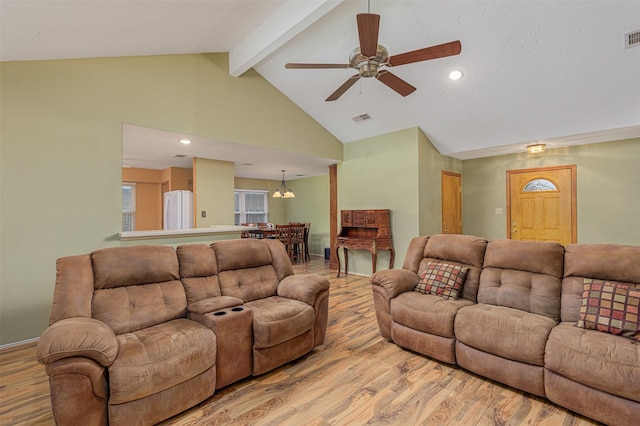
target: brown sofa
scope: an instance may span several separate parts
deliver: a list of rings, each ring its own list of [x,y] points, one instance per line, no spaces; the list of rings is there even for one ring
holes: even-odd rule
[[[370,277],[379,328],[382,336],[401,346],[444,362],[455,364],[481,375],[527,392],[544,397],[564,407],[607,424],[634,424],[640,416],[640,342],[629,338],[577,327],[580,316],[585,279],[594,279],[627,284],[640,290],[640,246],[592,244],[576,244],[565,247],[557,243],[504,240],[487,241],[479,237],[459,235],[434,235],[414,238],[410,243],[402,269],[378,272]],[[457,300],[446,300],[439,296],[413,291],[428,262],[445,263],[469,268],[460,296]]]
[[[216,242],[210,245],[184,245],[175,249],[164,246],[140,246],[103,249],[87,254],[59,259],[49,328],[40,337],[36,354],[49,376],[52,407],[56,423],[61,425],[154,424],[195,405],[212,395],[215,390],[247,376],[261,374],[297,358],[323,343],[327,322],[329,284],[327,279],[316,275],[295,275],[283,246],[279,241],[257,240],[233,240]]]

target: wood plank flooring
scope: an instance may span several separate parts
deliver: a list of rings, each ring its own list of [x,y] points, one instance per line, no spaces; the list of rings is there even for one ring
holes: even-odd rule
[[[330,279],[329,322],[325,344],[300,359],[259,377],[251,377],[220,390],[201,404],[161,424],[168,425],[418,425],[593,425],[597,424],[540,398],[515,390],[452,366],[440,363],[403,349],[381,338],[377,327],[370,285],[367,277],[347,275],[338,279],[322,258],[313,256],[310,262],[294,265],[295,273],[317,273]],[[35,361],[35,342],[0,351],[0,425],[54,425],[49,399],[48,382],[44,367]]]

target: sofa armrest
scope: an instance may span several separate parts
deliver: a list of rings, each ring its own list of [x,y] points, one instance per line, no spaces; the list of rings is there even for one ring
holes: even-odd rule
[[[208,298],[188,305],[188,311],[192,313],[203,314],[216,311],[220,309],[228,308],[244,304],[243,300],[239,298],[228,296],[220,296],[216,297]]]
[[[306,303],[311,306],[314,306],[316,298],[321,292],[329,289],[329,280],[322,276],[315,274],[298,274],[285,277],[279,284],[277,290],[278,296],[298,300]]]
[[[386,294],[388,299],[394,298],[398,295],[407,291],[413,290],[418,283],[419,279],[418,275],[415,272],[403,269],[390,269],[377,272],[371,276],[370,281],[372,285],[381,287]]]
[[[44,331],[39,340],[36,352],[37,361],[45,365],[68,357],[83,357],[92,359],[105,368],[110,366],[115,360],[119,350],[119,344],[115,334],[112,329],[102,322],[91,318],[76,317],[61,320],[54,323]]]

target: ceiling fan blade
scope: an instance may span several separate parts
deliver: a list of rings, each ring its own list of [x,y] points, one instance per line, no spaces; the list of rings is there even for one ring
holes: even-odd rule
[[[360,79],[360,75],[356,74],[350,78],[344,83],[325,100],[326,101],[334,101],[338,99],[343,94],[353,85]]]
[[[395,91],[402,96],[405,97],[410,94],[416,90],[416,88],[400,78],[388,71],[383,70],[378,73],[376,77],[377,79]]]
[[[377,55],[378,37],[379,31],[380,15],[367,13],[368,14],[358,14],[357,17],[358,33],[359,37],[361,54],[368,57],[374,57]]]
[[[333,68],[342,69],[351,68],[351,64],[325,64],[303,63],[287,63],[284,68],[291,69],[318,69]]]
[[[444,57],[458,55],[461,51],[461,45],[460,41],[455,41],[446,43],[396,55],[390,57],[388,61],[388,66],[396,66]]]

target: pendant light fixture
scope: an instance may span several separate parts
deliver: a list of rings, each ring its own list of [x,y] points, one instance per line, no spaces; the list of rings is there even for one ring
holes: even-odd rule
[[[282,172],[282,180],[281,184],[278,188],[273,195],[274,198],[294,198],[295,194],[286,186],[284,176],[285,170],[281,170]]]

